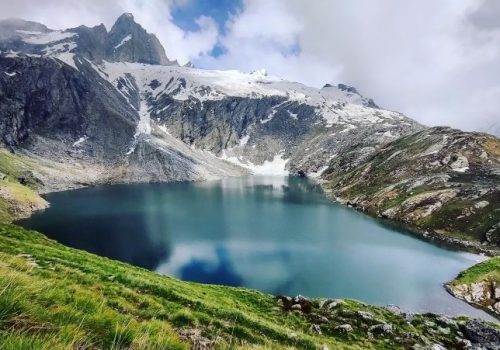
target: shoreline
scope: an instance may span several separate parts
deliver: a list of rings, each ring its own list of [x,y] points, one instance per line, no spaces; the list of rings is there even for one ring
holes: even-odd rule
[[[411,227],[395,220],[386,219],[382,219],[358,208],[349,205],[328,194],[318,179],[307,178],[317,185],[328,201],[338,203],[345,207],[352,209],[355,209],[363,214],[368,214],[370,217],[381,220],[385,225],[392,226],[400,231],[405,231],[399,233],[411,235],[428,243],[434,244],[442,248],[456,250],[463,252],[479,253],[470,249],[464,249],[464,247],[460,245],[452,245],[447,241],[435,240],[424,234],[411,229]],[[213,181],[213,179],[207,179],[209,180],[197,181],[171,181],[139,182],[105,182],[89,183],[76,187],[71,187],[63,190],[47,191],[42,194],[45,195],[52,193],[67,191],[103,186],[142,184],[164,183],[165,184],[169,183],[196,182],[202,182]],[[466,302],[470,306],[475,307],[473,308],[484,312],[485,310],[474,305]],[[446,290],[447,281],[443,281],[441,287]],[[19,219],[12,222],[18,226]],[[214,180],[216,181],[224,180],[224,178]],[[462,300],[457,298],[451,294],[456,300]],[[256,175],[249,175],[252,176],[262,176],[258,174]],[[467,317],[478,317],[471,315]],[[495,317],[489,313],[486,314]]]

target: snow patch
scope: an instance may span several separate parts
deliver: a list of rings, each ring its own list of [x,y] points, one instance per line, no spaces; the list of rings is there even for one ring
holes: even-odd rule
[[[84,135],[85,136],[80,137],[77,141],[73,143],[73,147],[77,147],[78,146],[84,142],[88,139],[88,136]]]
[[[52,31],[54,32],[43,33],[34,35],[27,38],[24,38],[23,41],[30,44],[34,44],[38,45],[47,44],[54,42],[62,41],[75,36],[77,34],[76,33],[57,31]]]
[[[250,137],[249,135],[246,135],[244,136],[240,139],[239,144],[241,146],[245,146],[248,142]]]
[[[278,110],[273,109],[269,115],[264,119],[260,120],[260,123],[263,124],[267,123],[273,119],[277,111]]]
[[[132,35],[130,34],[128,35],[124,38],[122,39],[120,43],[115,46],[114,49],[117,49],[123,45],[128,41],[132,39]]]
[[[7,76],[12,77],[16,75],[18,73],[14,72],[10,72],[12,73],[6,72],[4,72]]]
[[[169,135],[170,135],[166,127],[166,125],[158,125],[159,129],[165,133]]]
[[[16,32],[27,35],[36,35],[43,34],[43,33],[39,31],[35,31],[19,30],[20,29],[16,30]]]
[[[253,165],[248,168],[256,174],[265,175],[288,175],[289,173],[285,168],[286,164],[289,160],[283,158],[283,153],[279,153],[274,156],[272,161],[266,161],[261,165]]]
[[[77,68],[75,61],[75,56],[73,53],[65,52],[67,53],[62,53],[57,55],[56,58],[66,64],[72,67],[77,70],[78,70],[78,66]]]
[[[315,172],[309,174],[308,177],[312,178],[316,178],[320,177],[323,172],[328,169],[328,165],[325,166],[319,169]]]
[[[147,135],[151,134],[151,127],[150,112],[149,114],[147,103],[142,99],[141,99],[139,112],[139,116],[140,118],[137,127],[136,136],[140,134],[147,134]]]
[[[220,158],[234,164],[250,170],[255,174],[260,175],[289,175],[289,172],[285,169],[288,159],[283,159],[283,152],[276,154],[271,161],[267,160],[262,164],[258,165],[254,164],[251,162],[246,163],[242,161],[237,157],[232,156],[228,156],[224,150]]]

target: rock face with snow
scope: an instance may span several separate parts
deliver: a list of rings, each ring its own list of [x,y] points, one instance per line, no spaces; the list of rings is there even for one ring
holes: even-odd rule
[[[154,34],[147,33],[140,25],[135,22],[132,14],[126,13],[119,17],[111,29],[107,38],[106,46],[107,52],[107,57],[114,61],[136,62],[152,64],[158,64],[162,65],[171,63],[168,59],[162,46]]]
[[[109,167],[105,181],[156,181],[198,179],[251,172],[277,174],[297,173],[318,174],[335,154],[340,154],[353,144],[364,143],[366,155],[373,153],[377,147],[423,127],[399,113],[380,109],[369,99],[364,98],[353,87],[328,85],[319,89],[269,76],[262,70],[249,73],[234,71],[210,71],[179,66],[169,61],[155,36],[146,32],[130,14],[121,15],[108,33],[103,25],[92,27],[82,26],[62,31],[51,30],[42,25],[20,20],[0,21],[7,34],[0,42],[0,68],[1,110],[6,117],[0,123],[2,143],[12,149],[27,150],[41,157]]]

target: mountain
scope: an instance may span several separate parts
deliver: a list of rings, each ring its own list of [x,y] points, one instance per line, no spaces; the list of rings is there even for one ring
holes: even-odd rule
[[[205,70],[177,64],[168,58],[157,38],[143,29],[130,14],[122,14],[108,33],[104,25],[57,30],[52,30],[41,24],[15,19],[0,21],[0,114],[0,139],[3,146],[26,161],[20,162],[23,176],[36,179],[35,191],[47,192],[101,183],[202,180],[253,173],[262,174],[291,174],[316,178],[336,197],[370,213],[405,222],[425,230],[453,233],[497,248],[498,234],[497,207],[492,204],[474,212],[490,210],[494,219],[480,220],[482,227],[476,227],[472,220],[459,220],[460,224],[447,224],[433,220],[435,213],[451,210],[459,198],[473,206],[480,202],[495,203],[498,193],[498,139],[488,136],[487,160],[476,162],[476,153],[456,148],[462,143],[438,141],[466,138],[470,145],[483,145],[484,134],[461,133],[459,138],[453,129],[427,128],[400,113],[384,109],[346,84],[327,84],[320,89],[270,76],[263,70],[251,72]],[[415,215],[418,205],[406,206],[415,194],[404,181],[411,182],[417,175],[423,182],[418,191],[453,189],[455,200],[435,200],[437,208],[423,209],[428,215]],[[370,195],[383,186],[399,187],[392,201]],[[425,156],[419,155],[423,146],[440,148],[438,152]],[[472,164],[461,172],[453,170],[453,164]],[[438,168],[434,162],[441,161],[446,153],[451,158]],[[418,139],[414,146],[405,140]],[[481,194],[475,197],[466,188]],[[4,166],[6,174],[12,170]]]

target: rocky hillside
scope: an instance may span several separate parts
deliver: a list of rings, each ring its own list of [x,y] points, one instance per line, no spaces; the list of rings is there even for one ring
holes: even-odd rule
[[[331,194],[348,204],[373,215],[400,221],[417,227],[437,239],[453,242],[455,238],[462,241],[481,242],[484,246],[497,247],[500,241],[500,140],[494,136],[478,133],[469,133],[447,128],[430,128],[399,139],[388,144],[360,165],[356,165],[360,147],[355,147],[347,154],[332,160],[328,170],[324,172],[325,186]]]
[[[350,300],[313,300],[302,297],[277,297],[246,289],[184,282],[125,264],[62,246],[38,233],[10,225],[0,224],[0,348],[10,349],[270,349],[497,349],[500,342],[498,326],[481,321],[447,317],[431,314],[405,314],[395,307],[376,307]]]

